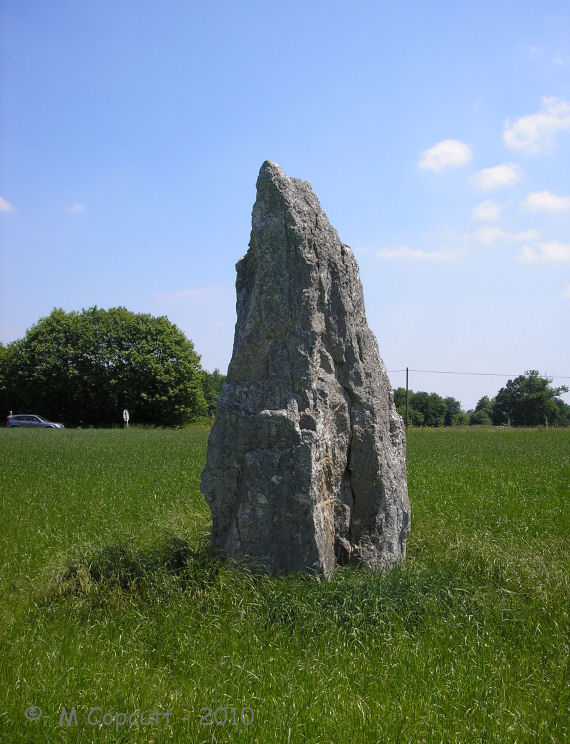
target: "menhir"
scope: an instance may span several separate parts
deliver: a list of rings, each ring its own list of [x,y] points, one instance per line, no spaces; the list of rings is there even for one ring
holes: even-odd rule
[[[201,486],[213,514],[213,551],[234,558],[249,556],[267,573],[313,571],[330,577],[337,563],[354,562],[381,570],[403,558],[410,524],[410,507],[407,493],[404,427],[394,405],[393,395],[375,338],[367,324],[358,267],[350,247],[342,244],[307,182],[287,177],[278,165],[266,161],[259,172],[249,251],[237,264],[237,319],[232,359],[218,402],[214,426],[211,431]]]

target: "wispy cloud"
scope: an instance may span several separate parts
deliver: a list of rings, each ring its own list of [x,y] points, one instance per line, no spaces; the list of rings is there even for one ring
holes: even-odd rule
[[[500,218],[501,208],[497,203],[492,200],[487,200],[475,206],[472,211],[472,218],[477,221],[496,221]]]
[[[565,298],[569,300],[570,300],[570,284],[566,284],[563,290],[562,295]]]
[[[2,197],[0,195],[0,212],[4,213],[8,213],[14,211],[15,209],[13,205],[8,201]]]
[[[533,246],[526,245],[522,247],[521,252],[517,259],[522,262],[536,262],[540,261],[547,262],[553,262],[557,263],[570,261],[570,243],[564,243],[557,241],[548,241],[538,243]]]
[[[544,191],[534,192],[527,195],[521,206],[524,210],[533,211],[561,212],[570,210],[570,196],[560,196],[545,190]]]
[[[86,209],[85,205],[84,205],[80,203],[74,203],[76,204],[66,207],[66,211],[71,214],[77,214],[84,213]]]
[[[465,143],[458,140],[448,139],[438,143],[422,152],[418,167],[423,170],[432,170],[438,172],[451,167],[459,167],[467,165],[472,160],[472,155],[470,147]]]
[[[435,251],[429,252],[418,249],[411,249],[409,246],[404,245],[391,249],[387,248],[377,250],[374,252],[377,257],[383,259],[429,260],[436,261],[445,261],[454,260],[455,256],[453,254],[441,251]]]
[[[522,176],[522,168],[517,164],[511,162],[481,170],[472,177],[472,181],[477,188],[482,191],[488,191],[503,187],[512,185],[518,182]]]
[[[470,235],[466,236],[469,239],[474,239],[476,242],[487,245],[492,245],[500,242],[505,243],[518,243],[535,241],[540,238],[540,233],[535,230],[530,230],[515,232],[517,233],[505,231],[500,228],[487,226],[479,229]]]
[[[529,153],[536,154],[546,151],[551,152],[554,146],[554,135],[558,132],[570,129],[570,102],[553,97],[543,97],[542,107],[539,113],[522,116],[511,124],[509,120],[505,121],[503,139],[506,145],[513,149]]]

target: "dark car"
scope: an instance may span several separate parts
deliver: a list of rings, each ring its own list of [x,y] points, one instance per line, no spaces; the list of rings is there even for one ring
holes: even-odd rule
[[[16,415],[12,415],[8,420],[8,427],[34,427],[64,429],[64,424],[48,421],[42,417],[37,415],[23,414],[18,414]]]

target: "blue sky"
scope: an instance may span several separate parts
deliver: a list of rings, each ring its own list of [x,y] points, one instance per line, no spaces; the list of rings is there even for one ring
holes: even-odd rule
[[[570,7],[567,2],[376,2],[160,0],[77,2],[70,0],[3,0],[2,34],[0,223],[2,234],[0,341],[9,343],[56,306],[66,310],[123,305],[134,311],[168,316],[192,339],[206,369],[226,369],[231,353],[235,316],[235,263],[247,249],[257,173],[265,158],[278,162],[288,175],[310,181],[332,223],[359,260],[369,321],[388,369],[452,370],[517,374],[532,368],[550,375],[570,375]],[[494,395],[507,378],[412,373],[410,387],[455,396],[468,409],[484,394]],[[393,386],[404,384],[403,373],[392,373]]]

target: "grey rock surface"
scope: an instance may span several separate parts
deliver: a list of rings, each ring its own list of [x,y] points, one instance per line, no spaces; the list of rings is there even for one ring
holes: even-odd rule
[[[410,524],[410,508],[407,492],[404,430],[375,338],[367,324],[357,262],[350,248],[341,243],[308,183],[286,176],[279,166],[267,161],[260,168],[249,249],[237,265],[237,318],[232,358],[217,406],[215,422],[209,438],[206,464],[200,485],[213,514],[212,542],[214,551],[233,558],[252,556],[267,573],[314,571],[330,577],[338,563],[356,562],[381,570],[403,558]]]

